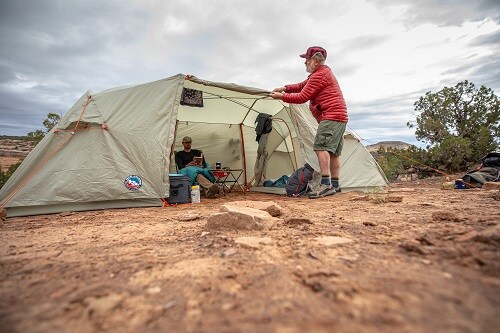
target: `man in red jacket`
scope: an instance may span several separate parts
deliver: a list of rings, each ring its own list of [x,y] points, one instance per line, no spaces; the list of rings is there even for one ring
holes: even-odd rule
[[[270,96],[275,99],[280,99],[287,103],[300,104],[310,101],[310,110],[319,124],[314,143],[314,149],[318,158],[322,179],[319,188],[309,194],[309,198],[318,198],[334,194],[341,191],[339,182],[340,158],[343,145],[343,136],[348,119],[346,104],[342,92],[336,79],[330,68],[324,64],[328,53],[324,48],[317,46],[309,47],[305,54],[299,56],[305,59],[306,72],[311,73],[306,80],[300,83],[288,85],[274,89]]]

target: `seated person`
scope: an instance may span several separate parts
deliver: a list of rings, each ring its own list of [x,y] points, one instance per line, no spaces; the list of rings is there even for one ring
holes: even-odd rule
[[[180,173],[188,173],[185,168],[190,167],[197,167],[200,169],[196,170],[196,180],[203,190],[203,192],[207,198],[212,198],[216,196],[220,192],[219,186],[208,179],[209,178],[213,179],[213,175],[207,170],[202,168],[206,168],[208,164],[205,160],[203,154],[201,150],[193,149],[191,148],[192,144],[192,140],[190,136],[185,136],[182,141],[184,149],[182,151],[178,151],[175,155],[175,161],[177,165],[178,169]],[[201,163],[197,164],[194,157],[201,159]]]

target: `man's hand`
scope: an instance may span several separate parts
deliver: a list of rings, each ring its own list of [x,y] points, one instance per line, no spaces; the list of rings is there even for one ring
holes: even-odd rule
[[[287,87],[280,87],[273,89],[272,93],[273,92],[285,92],[286,88]]]
[[[270,97],[274,98],[272,99],[277,99],[282,100],[284,94],[280,92],[274,92],[274,91],[270,93]]]

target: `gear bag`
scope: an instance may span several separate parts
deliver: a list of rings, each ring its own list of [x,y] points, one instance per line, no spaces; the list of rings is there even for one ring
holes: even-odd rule
[[[314,169],[310,165],[306,163],[303,167],[297,169],[290,177],[287,181],[285,187],[286,192],[287,196],[297,197],[304,196],[308,192],[309,188],[309,183],[313,178]]]

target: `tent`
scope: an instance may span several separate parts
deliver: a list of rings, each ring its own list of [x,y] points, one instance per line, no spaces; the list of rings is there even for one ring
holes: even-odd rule
[[[169,191],[169,174],[176,171],[172,152],[182,149],[181,138],[186,135],[193,137],[193,147],[202,150],[209,163],[221,162],[223,166],[243,170],[241,184],[248,188],[260,182],[255,179],[255,164],[265,164],[264,174],[266,179],[273,179],[292,172],[306,162],[320,170],[312,146],[317,125],[306,105],[290,105],[268,97],[269,91],[227,83],[219,83],[196,79],[186,80],[183,74],[148,83],[115,88],[98,93],[86,92],[28,156],[0,191],[0,208],[6,208],[8,216],[20,216],[72,211],[133,207],[161,206]],[[387,182],[379,167],[354,133],[348,129],[345,134],[344,151],[341,160],[341,179],[343,189],[386,186]],[[273,130],[267,136],[266,153],[261,161],[257,159],[259,142],[256,141],[255,120],[260,112],[272,115]]]

